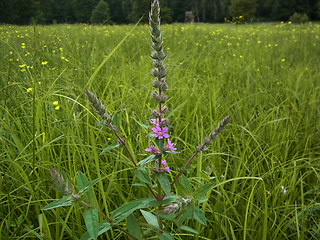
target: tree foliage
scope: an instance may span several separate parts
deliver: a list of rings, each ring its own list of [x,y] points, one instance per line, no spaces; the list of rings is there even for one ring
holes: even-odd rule
[[[230,14],[232,17],[236,17],[243,16],[245,19],[250,20],[255,16],[257,7],[257,1],[255,0],[232,0],[231,3],[230,10]]]
[[[94,9],[92,12],[90,20],[91,23],[111,23],[110,19],[110,12],[108,4],[102,0],[100,0],[98,4]]]
[[[195,16],[195,22],[223,22],[225,18],[232,16],[243,16],[260,21],[271,21],[288,20],[295,13],[302,14],[306,14],[310,20],[320,20],[320,0],[187,0],[160,0],[162,21],[166,23],[179,22],[185,22],[185,11],[192,11]],[[28,24],[35,22],[40,24],[63,23],[90,23],[94,12],[100,0],[0,0],[0,23],[19,24]],[[151,2],[151,0],[104,0],[109,8],[109,16],[111,21],[118,24],[129,23],[136,23],[143,15],[142,22],[146,22]]]

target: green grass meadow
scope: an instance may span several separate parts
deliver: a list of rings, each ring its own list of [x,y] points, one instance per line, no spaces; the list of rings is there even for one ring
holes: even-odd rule
[[[232,115],[232,121],[208,150],[198,154],[185,173],[194,186],[198,186],[200,181],[204,183],[214,182],[217,186],[206,195],[210,200],[200,205],[207,218],[207,227],[190,220],[187,225],[197,230],[199,235],[181,231],[174,226],[171,231],[176,239],[255,239],[260,240],[273,239],[320,239],[320,64],[320,24],[310,23],[301,25],[273,23],[269,24],[191,24],[162,25],[167,68],[168,102],[171,137],[180,153],[168,157],[167,162],[171,170],[172,180],[194,151],[227,114]],[[0,233],[0,240],[15,239],[80,239],[86,231],[80,206],[67,207],[44,211],[40,210],[46,205],[62,196],[52,188],[49,172],[51,166],[65,174],[73,184],[79,169],[91,180],[98,177],[102,179],[94,188],[101,211],[108,213],[135,198],[148,196],[143,187],[133,186],[132,166],[124,149],[114,149],[99,155],[102,150],[117,140],[107,129],[96,123],[100,121],[86,99],[83,90],[90,89],[100,98],[110,114],[118,114],[121,124],[121,131],[137,162],[148,156],[144,149],[149,146],[148,133],[137,121],[148,124],[150,112],[157,104],[151,97],[152,86],[149,29],[147,25],[139,25],[130,32],[134,26],[99,26],[77,25],[25,26],[0,25]],[[129,239],[122,233],[115,229],[105,233],[101,239]]]

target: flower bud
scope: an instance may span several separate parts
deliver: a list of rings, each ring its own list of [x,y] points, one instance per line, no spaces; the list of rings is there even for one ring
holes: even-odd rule
[[[162,116],[162,115],[158,110],[154,109],[151,111],[151,115],[156,118],[158,118]]]
[[[158,102],[161,103],[165,103],[167,100],[167,96],[162,93],[159,93],[159,92],[155,90],[156,91],[152,91],[151,95],[153,99],[154,99]]]
[[[159,124],[160,127],[163,127],[168,125],[169,124],[169,120],[166,118],[162,118],[160,123]]]
[[[164,114],[168,111],[168,107],[166,105],[162,105],[160,111],[163,115]]]
[[[160,88],[161,84],[161,80],[160,82],[157,78],[153,81],[153,87],[158,88]]]

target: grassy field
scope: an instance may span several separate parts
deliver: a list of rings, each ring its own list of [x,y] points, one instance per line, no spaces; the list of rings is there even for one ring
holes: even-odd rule
[[[270,24],[236,25],[228,24],[218,25],[200,24],[188,25],[178,24],[161,26],[163,31],[167,70],[169,118],[172,126],[171,134],[180,154],[171,156],[168,161],[173,178],[196,148],[225,115],[232,114],[232,122],[210,149],[198,155],[187,169],[186,175],[195,186],[198,180],[219,184],[211,193],[210,199],[201,206],[208,220],[206,227],[191,221],[187,224],[200,232],[198,237],[187,232],[175,234],[175,239],[320,239],[320,160],[320,67],[320,25],[313,23],[301,25]],[[137,197],[146,196],[142,188],[132,186],[131,164],[124,150],[112,150],[102,155],[98,155],[105,147],[114,143],[115,139],[110,132],[95,123],[99,121],[83,95],[85,89],[93,90],[111,113],[117,113],[121,121],[121,130],[136,159],[141,160],[147,156],[144,150],[148,145],[147,133],[137,122],[147,123],[152,108],[156,105],[150,95],[152,88],[149,29],[147,25],[137,26],[119,48],[114,49],[134,26],[90,26],[86,25],[18,26],[0,25],[0,142],[0,239],[80,239],[85,229],[80,209],[74,207],[42,212],[41,208],[61,196],[53,190],[48,169],[53,166],[74,181],[77,171],[81,170],[91,179],[98,177],[102,178],[95,188],[100,208],[106,213]],[[122,233],[115,230],[104,235],[103,239],[127,239]],[[95,72],[100,64],[107,57],[107,62],[99,71]],[[263,180],[241,179],[245,177],[258,177]]]

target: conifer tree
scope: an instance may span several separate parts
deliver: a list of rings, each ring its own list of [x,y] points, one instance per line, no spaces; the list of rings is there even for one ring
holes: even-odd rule
[[[100,24],[98,23],[106,24],[110,24],[111,22],[110,12],[108,4],[102,0],[99,1],[99,2],[92,12],[90,20],[91,23]]]

